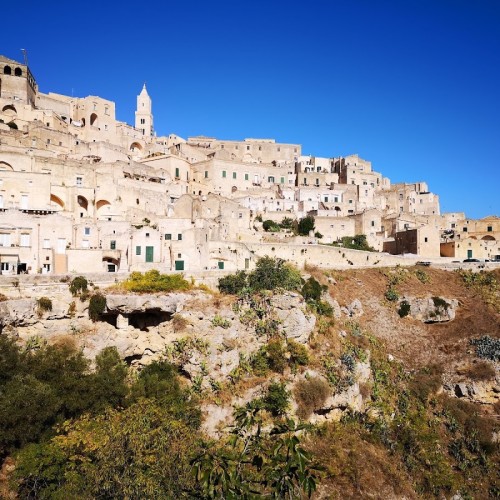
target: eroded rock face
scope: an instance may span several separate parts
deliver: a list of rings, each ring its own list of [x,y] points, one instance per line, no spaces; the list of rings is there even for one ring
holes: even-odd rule
[[[278,318],[281,323],[281,328],[286,337],[303,344],[307,343],[310,335],[314,328],[316,322],[316,318],[313,314],[306,315],[303,309],[305,305],[304,301],[301,295],[292,292],[288,292],[281,295],[276,295],[271,298],[271,306],[273,307]]]
[[[438,297],[417,298],[413,297],[404,297],[399,304],[401,308],[401,304],[405,301],[410,305],[409,315],[413,318],[426,323],[447,322],[455,319],[456,312],[458,305],[458,300]]]
[[[188,297],[186,294],[174,293],[176,294],[162,295],[106,295],[106,306],[108,311],[123,314],[128,314],[155,310],[173,314],[180,310]]]
[[[37,306],[35,299],[14,299],[0,302],[0,324],[2,327],[10,325],[11,326],[25,326],[34,324],[39,320],[36,312]]]

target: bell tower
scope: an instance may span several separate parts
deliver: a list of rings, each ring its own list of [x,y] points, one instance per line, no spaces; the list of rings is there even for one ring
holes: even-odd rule
[[[144,83],[142,90],[137,97],[137,108],[135,114],[135,128],[141,131],[143,136],[148,137],[153,136],[153,126],[152,103],[151,99],[146,89],[146,84]]]

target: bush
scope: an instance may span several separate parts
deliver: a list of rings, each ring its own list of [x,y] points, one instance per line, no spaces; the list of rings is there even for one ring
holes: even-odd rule
[[[294,394],[298,407],[297,414],[301,419],[305,420],[312,414],[314,410],[320,409],[330,394],[331,390],[328,383],[324,380],[320,378],[309,378],[311,379],[301,380],[295,385]]]
[[[247,275],[245,271],[239,271],[235,274],[229,275],[219,279],[218,287],[221,293],[230,294],[236,295],[240,293],[248,286],[247,281]]]
[[[320,300],[324,289],[320,284],[315,278],[311,276],[304,284],[301,290],[301,293],[306,301],[316,301]]]
[[[306,366],[309,362],[309,355],[307,350],[305,346],[291,339],[287,341],[287,348],[289,355],[289,361],[292,367],[301,366]]]
[[[267,220],[263,222],[263,229],[267,232],[278,232],[280,231],[280,227],[279,224],[271,220]]]
[[[77,276],[70,282],[69,289],[70,291],[73,296],[77,296],[83,292],[87,292],[88,286],[88,282],[86,278],[82,276]]]
[[[292,229],[294,224],[294,220],[293,219],[288,217],[284,217],[281,222],[280,224],[281,228],[286,229]]]
[[[266,347],[267,359],[268,365],[271,370],[278,373],[282,373],[287,366],[287,360],[285,356],[286,352],[282,341],[278,339],[274,339],[269,341]]]
[[[3,302],[9,300],[9,298],[5,295],[2,293],[0,293],[0,302]]]
[[[37,299],[37,305],[39,310],[42,311],[52,311],[52,300],[49,298],[44,296]]]
[[[278,288],[282,288],[286,290],[296,290],[301,286],[302,282],[299,271],[295,268],[287,263],[282,259],[265,256],[259,259],[256,265],[256,269],[249,275],[249,283],[250,287],[253,291],[268,290],[274,290]]]
[[[106,297],[100,293],[96,293],[90,297],[89,306],[88,313],[89,311],[89,318],[94,322],[96,322],[106,309]]]
[[[226,329],[230,327],[232,323],[228,320],[217,314],[218,315],[215,315],[211,322],[212,326],[215,327],[220,327],[224,329]]]
[[[316,238],[321,239],[323,238],[323,235],[319,232],[315,232],[314,235]]]
[[[394,302],[398,300],[399,299],[399,295],[395,288],[394,289],[391,285],[385,293],[385,298],[389,301]]]
[[[310,232],[310,231],[314,231],[315,225],[315,220],[313,216],[306,216],[308,217],[301,218],[298,223],[298,234],[304,236],[308,236]]]
[[[128,279],[123,282],[123,287],[127,290],[132,292],[143,293],[170,292],[182,290],[189,290],[191,287],[190,283],[184,279],[182,275],[178,274],[162,274],[157,270],[150,270],[145,273],[133,272]]]
[[[286,388],[285,383],[273,381],[269,386],[266,393],[262,399],[263,408],[268,411],[274,416],[281,416],[285,414],[290,405],[290,392]]]
[[[353,237],[348,236],[342,237],[341,241],[344,248],[375,252],[373,251],[377,251],[367,243],[366,235],[360,234]]]
[[[398,313],[401,318],[408,316],[411,308],[409,303],[405,300],[403,300],[400,304],[400,306],[398,310]]]

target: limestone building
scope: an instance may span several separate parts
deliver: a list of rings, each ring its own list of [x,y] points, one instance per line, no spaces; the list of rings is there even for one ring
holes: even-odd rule
[[[476,237],[488,247],[488,255],[497,255],[498,221],[466,221],[462,214],[440,215],[438,196],[430,192],[425,182],[391,185],[390,180],[373,170],[371,163],[355,155],[327,158],[303,155],[300,144],[282,144],[270,139],[222,140],[201,136],[184,139],[175,134],[157,135],[154,129],[152,101],[144,84],[137,98],[134,126],[116,120],[114,102],[97,96],[77,97],[41,92],[28,66],[0,55],[0,265],[2,273],[63,273],[81,270],[113,272],[157,268],[164,271],[191,271],[248,267],[273,242],[300,245],[337,242],[342,237],[363,233],[374,248],[409,251],[433,257],[441,252],[452,257],[463,254],[443,240],[445,231],[454,231],[454,242]],[[264,232],[260,220],[298,219],[309,215],[315,216],[318,236],[298,237],[286,231],[274,234]],[[405,246],[402,241],[413,241],[413,232],[405,239],[398,233],[412,231],[428,240]],[[332,247],[325,247],[317,254],[326,260]],[[305,257],[308,246],[296,255]]]

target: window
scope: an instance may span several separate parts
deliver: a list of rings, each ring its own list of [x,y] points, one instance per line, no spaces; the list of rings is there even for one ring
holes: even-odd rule
[[[492,232],[493,230],[492,226],[487,226],[487,232]]]
[[[248,152],[250,150],[250,146],[247,145],[246,148]]]
[[[375,225],[375,221],[371,221],[371,226],[374,227]]]
[[[463,227],[463,232],[467,232],[468,230],[468,228],[467,227]]]
[[[83,178],[77,176],[76,179],[76,186],[82,186],[83,184]]]
[[[23,247],[29,247],[30,245],[30,235],[28,234],[21,234],[20,237],[20,246]]]
[[[285,183],[285,178],[283,177],[280,178],[280,183],[283,184]]]
[[[1,261],[0,266],[1,271],[9,271],[9,263],[7,262],[2,262]]]
[[[233,172],[232,174],[232,178],[235,179],[237,178],[237,176],[236,172]]]
[[[424,243],[425,241],[427,244],[428,240],[428,237],[425,237],[424,239]]]
[[[404,209],[401,205],[400,210],[400,212],[403,212]]]
[[[110,243],[110,249],[112,250],[116,250],[116,240],[111,240]]]
[[[204,173],[204,177],[207,178],[208,178],[208,171],[205,171]]]
[[[182,258],[182,254],[180,253],[178,253],[177,256],[179,259]]]
[[[180,171],[178,167],[176,168],[175,169],[175,177],[178,178],[180,177]]]
[[[241,219],[243,218],[243,214],[240,212],[239,211],[238,218]]]
[[[145,124],[145,119],[143,118],[140,119],[140,124]]]
[[[51,248],[50,244],[50,240],[48,239],[44,239],[43,242],[43,249],[49,249]]]
[[[248,181],[249,179],[249,174],[247,173],[245,173],[244,177],[245,181]]]
[[[182,235],[180,232],[178,235],[178,240],[181,241],[182,239]]]
[[[141,255],[141,246],[136,246],[136,255]]]
[[[222,178],[226,178],[226,172],[224,169],[222,172]]]
[[[172,239],[172,235],[170,233],[166,233],[168,234],[165,234],[165,240],[170,240]]]
[[[84,230],[84,235],[88,236],[88,235],[92,234],[90,233],[90,229],[89,227],[85,227]]]
[[[451,225],[451,228],[455,228],[456,226],[455,222],[454,224],[453,222]]]
[[[349,204],[352,204],[353,202],[353,201],[351,198],[349,201]]]
[[[339,200],[340,199],[336,196],[335,198],[334,196],[334,202],[338,202]]]
[[[268,178],[268,182],[270,183],[274,183],[275,181],[275,180],[274,176],[269,176]]]

